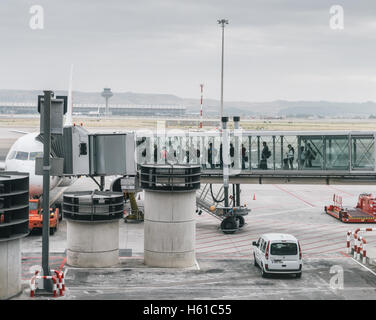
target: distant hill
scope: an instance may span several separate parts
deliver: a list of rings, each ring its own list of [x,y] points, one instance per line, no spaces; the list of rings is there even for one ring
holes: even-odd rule
[[[276,100],[278,101],[264,102],[225,101],[224,106],[225,114],[229,115],[252,116],[312,117],[367,117],[372,115],[376,115],[376,103],[370,101],[361,103],[348,103],[321,101],[292,101]],[[110,99],[110,103],[117,104],[130,104],[173,105],[186,106],[188,114],[198,114],[200,109],[200,99],[182,98],[175,95],[125,92],[114,92],[114,96]],[[42,91],[32,90],[0,90],[0,102],[36,102],[37,95],[42,94]],[[73,103],[88,104],[101,104],[105,101],[101,96],[100,92],[87,92],[73,91]],[[221,101],[213,99],[204,99],[204,111],[207,116],[218,116]],[[55,95],[66,95],[67,91],[55,91]]]

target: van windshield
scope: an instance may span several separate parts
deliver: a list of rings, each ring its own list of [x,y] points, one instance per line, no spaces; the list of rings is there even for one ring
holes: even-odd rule
[[[271,249],[270,254],[273,255],[284,255],[282,256],[289,255],[297,255],[297,247],[296,243],[274,243],[271,245]]]

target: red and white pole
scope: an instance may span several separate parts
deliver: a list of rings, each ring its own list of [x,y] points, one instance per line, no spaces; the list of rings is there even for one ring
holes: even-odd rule
[[[199,128],[201,129],[203,126],[203,86],[205,85],[201,84],[200,83],[201,92],[200,109],[200,121]]]

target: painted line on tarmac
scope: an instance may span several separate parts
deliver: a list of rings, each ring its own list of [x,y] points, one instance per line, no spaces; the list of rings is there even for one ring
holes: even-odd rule
[[[250,214],[250,217],[258,217],[256,218],[262,217],[276,215],[284,213],[287,213],[299,211],[303,211],[317,209],[317,207],[309,207],[311,208],[304,207],[306,208],[301,208],[285,210],[281,211],[273,212],[262,214]]]
[[[59,268],[59,270],[60,272],[63,268],[67,260],[67,258],[65,257],[62,262]]]
[[[346,194],[350,196],[355,196],[355,195],[339,189],[329,185],[327,185],[327,187],[342,193]]]
[[[374,275],[376,276],[376,273],[364,265],[353,258],[351,258],[354,262],[355,260],[355,262],[363,267]]]
[[[316,206],[300,197],[297,195],[277,185],[272,184],[274,185],[273,186],[280,190],[285,192],[296,198],[301,201],[307,204],[312,207],[316,207]]]

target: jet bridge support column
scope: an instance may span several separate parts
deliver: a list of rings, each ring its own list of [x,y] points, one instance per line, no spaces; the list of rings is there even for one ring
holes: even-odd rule
[[[123,200],[123,194],[118,192],[84,191],[79,192],[70,192],[64,193],[63,213],[67,223],[67,264],[76,267],[92,268],[99,267],[110,267],[119,264],[119,221],[123,216],[124,205]]]
[[[14,172],[2,172],[0,175],[0,300],[8,299],[20,293],[22,288],[21,285],[21,239],[29,233],[28,228],[29,220],[28,216],[29,212],[29,178],[27,175]]]
[[[173,267],[177,268],[190,267],[196,264],[195,253],[195,222],[196,200],[196,191],[200,186],[200,166],[195,166],[143,165],[141,168],[141,179],[140,177],[141,188],[145,190],[144,209],[145,209],[144,226],[144,259],[146,265],[156,267]]]

